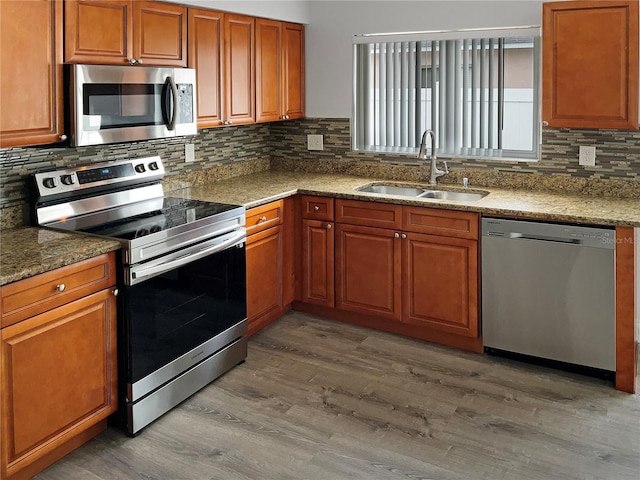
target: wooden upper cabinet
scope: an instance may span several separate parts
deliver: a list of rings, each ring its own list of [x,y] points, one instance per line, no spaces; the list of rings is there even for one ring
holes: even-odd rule
[[[638,129],[638,0],[628,1],[578,1],[543,3],[543,119],[549,126],[560,127]]]
[[[188,66],[196,70],[198,128],[204,128],[217,126],[223,123],[223,95],[222,85],[224,30],[224,13],[210,10],[189,8],[188,17]]]
[[[224,18],[225,38],[225,124],[240,124],[253,123],[255,119],[255,56],[254,35],[255,21],[254,17],[232,14],[226,14]]]
[[[264,122],[300,118],[304,117],[304,25],[261,19],[256,19],[256,122]]]
[[[134,1],[134,57],[138,62],[144,64],[183,67],[187,67],[187,8],[182,6],[150,1]]]
[[[133,24],[132,20],[133,10],[132,0],[66,0],[65,5],[65,61],[71,63],[113,63],[122,64],[133,57]]]
[[[112,64],[121,65],[130,63],[148,65],[187,67],[187,9],[183,6],[151,1],[135,0],[66,0],[65,5],[65,61],[69,63]]]
[[[304,26],[300,24],[283,23],[283,34],[282,46],[283,50],[282,59],[282,99],[283,103],[282,114],[286,116],[286,119],[296,119],[303,118],[305,113],[305,59]]]
[[[0,64],[4,67],[0,68],[0,148],[53,143],[61,141],[63,130],[63,60],[62,56],[63,34],[63,9],[61,1],[43,0],[26,2],[21,1],[1,0],[0,5]]]

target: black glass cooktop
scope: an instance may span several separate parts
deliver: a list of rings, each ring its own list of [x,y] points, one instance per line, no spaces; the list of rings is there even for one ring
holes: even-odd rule
[[[131,240],[199,221],[240,207],[235,205],[171,197],[163,197],[163,198],[150,200],[100,213],[93,216],[94,221],[81,226],[77,225],[73,230],[125,240]]]

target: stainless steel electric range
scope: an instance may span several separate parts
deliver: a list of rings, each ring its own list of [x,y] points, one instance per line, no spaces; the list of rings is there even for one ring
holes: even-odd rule
[[[118,291],[119,410],[111,420],[134,435],[148,424],[245,359],[247,350],[245,333],[247,328],[246,312],[245,209],[241,206],[207,202],[165,195],[160,182],[165,173],[160,157],[150,157],[34,174],[35,196],[32,205],[33,223],[42,226],[118,239],[122,245],[118,267]]]

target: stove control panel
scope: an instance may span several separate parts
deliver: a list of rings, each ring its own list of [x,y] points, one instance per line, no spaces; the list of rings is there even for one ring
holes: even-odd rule
[[[102,164],[90,165],[69,169],[38,173],[34,175],[37,189],[41,197],[63,194],[72,194],[87,188],[102,186],[108,187],[112,185],[116,187],[120,184],[135,183],[159,180],[163,178],[165,171],[159,156],[148,157]]]

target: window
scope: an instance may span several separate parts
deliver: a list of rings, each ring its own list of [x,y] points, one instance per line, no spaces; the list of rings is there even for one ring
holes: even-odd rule
[[[367,151],[416,153],[424,130],[431,129],[436,133],[436,147],[438,155],[486,158],[538,160],[540,137],[540,29],[535,27],[517,29],[358,36],[354,38],[354,84],[353,149]]]

